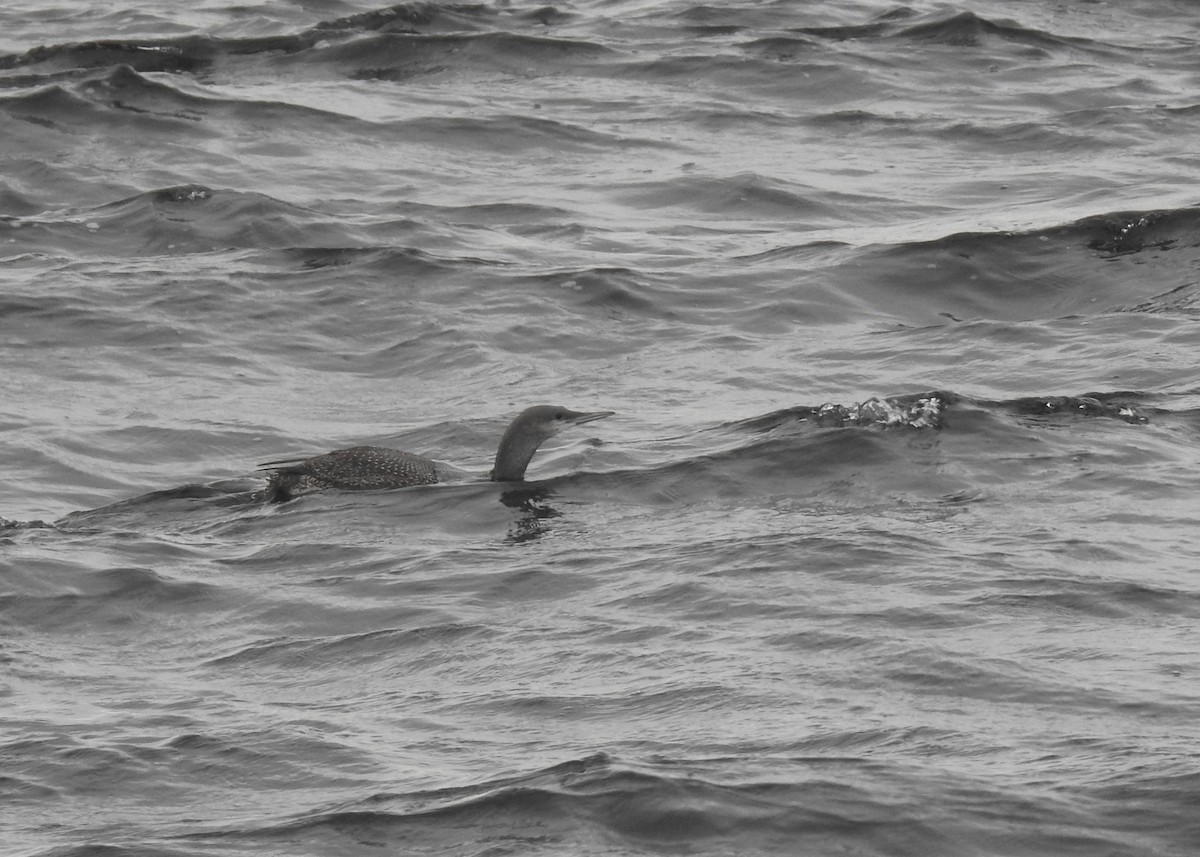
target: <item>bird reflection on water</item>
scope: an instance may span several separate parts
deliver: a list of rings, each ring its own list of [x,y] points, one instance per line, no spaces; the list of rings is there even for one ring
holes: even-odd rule
[[[548,531],[545,521],[563,516],[561,511],[546,502],[556,494],[549,486],[535,483],[527,483],[504,491],[500,494],[499,499],[502,504],[520,513],[519,517],[510,525],[505,541],[510,544],[521,544],[537,540]]]

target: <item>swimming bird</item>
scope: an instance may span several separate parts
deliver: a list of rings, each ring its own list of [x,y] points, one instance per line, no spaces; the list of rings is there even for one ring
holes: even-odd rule
[[[257,469],[270,471],[265,496],[269,501],[284,502],[300,494],[323,489],[358,490],[388,489],[438,483],[451,471],[427,457],[385,447],[357,446],[303,459],[283,459],[260,464]],[[530,461],[542,443],[565,428],[586,423],[612,415],[612,411],[578,412],[559,406],[541,405],[527,408],[512,421],[500,440],[493,468],[487,476],[491,481],[522,481]]]

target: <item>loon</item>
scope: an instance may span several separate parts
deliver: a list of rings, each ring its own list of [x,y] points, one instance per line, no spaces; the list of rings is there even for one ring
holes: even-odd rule
[[[369,446],[355,446],[308,458],[275,460],[258,465],[259,470],[270,471],[264,497],[269,501],[284,502],[300,494],[323,489],[358,490],[388,489],[437,483],[446,471],[429,458],[389,448]],[[491,481],[522,481],[530,461],[542,443],[566,427],[580,425],[612,415],[613,411],[579,412],[558,406],[541,405],[527,408],[512,421],[500,440],[493,468],[487,476]]]

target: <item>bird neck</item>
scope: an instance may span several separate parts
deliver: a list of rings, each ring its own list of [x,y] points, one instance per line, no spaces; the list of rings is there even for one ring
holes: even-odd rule
[[[511,425],[505,433],[500,442],[491,476],[491,481],[522,481],[530,461],[545,438],[518,425]]]

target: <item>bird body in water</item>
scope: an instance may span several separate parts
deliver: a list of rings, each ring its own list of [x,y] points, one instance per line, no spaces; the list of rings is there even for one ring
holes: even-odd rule
[[[289,459],[273,461],[259,465],[259,469],[269,471],[266,499],[273,501],[286,501],[297,495],[323,489],[356,490],[388,489],[438,483],[447,471],[432,460],[423,456],[384,447],[357,446],[303,459]],[[609,416],[614,412],[576,412],[563,407],[543,405],[528,408],[513,420],[500,440],[493,468],[488,477],[493,481],[521,481],[533,456],[543,442],[566,427],[583,424]]]

